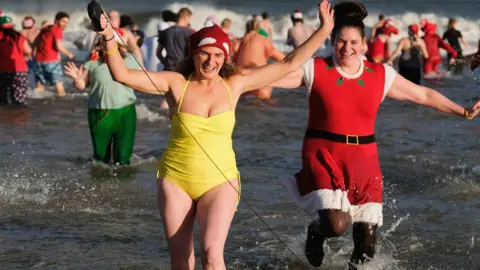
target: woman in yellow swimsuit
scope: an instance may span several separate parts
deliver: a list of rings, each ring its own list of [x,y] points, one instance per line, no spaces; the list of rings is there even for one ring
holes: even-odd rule
[[[169,249],[172,269],[194,269],[193,237],[194,219],[198,218],[200,229],[200,252],[203,269],[225,269],[223,254],[226,239],[238,202],[240,186],[231,136],[235,125],[235,106],[240,96],[245,92],[264,87],[284,77],[298,68],[318,50],[333,29],[333,12],[328,1],[324,0],[319,6],[319,15],[322,25],[305,43],[280,61],[254,69],[237,71],[227,64],[230,48],[230,41],[227,35],[217,26],[203,28],[191,36],[189,42],[189,56],[178,72],[148,72],[148,77],[141,71],[126,68],[113,39],[114,34],[105,17],[101,15],[102,34],[106,41],[107,63],[114,80],[134,89],[153,94],[166,94],[167,100],[172,111],[172,134],[159,166],[157,188],[157,200]]]

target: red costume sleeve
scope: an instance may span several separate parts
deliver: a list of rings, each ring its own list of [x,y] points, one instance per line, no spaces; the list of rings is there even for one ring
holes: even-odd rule
[[[439,47],[444,49],[453,56],[452,57],[452,58],[456,58],[457,57],[457,53],[453,48],[438,36],[438,43]]]

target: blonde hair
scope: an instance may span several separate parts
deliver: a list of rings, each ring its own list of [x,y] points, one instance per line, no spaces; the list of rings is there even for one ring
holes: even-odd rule
[[[450,18],[448,24],[447,28],[450,29],[455,29],[456,19],[452,18]]]

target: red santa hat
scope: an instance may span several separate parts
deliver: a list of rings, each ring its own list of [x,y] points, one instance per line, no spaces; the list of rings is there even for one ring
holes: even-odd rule
[[[29,16],[25,16],[24,20],[22,22],[22,28],[32,28],[35,24],[35,19],[34,21],[33,17]]]
[[[409,33],[410,31],[412,34],[417,35],[419,30],[419,28],[417,24],[412,24],[408,26]]]
[[[292,14],[292,18],[297,19],[303,19],[303,15],[300,9],[296,9],[294,13]]]
[[[398,28],[396,28],[393,20],[391,19],[386,19],[384,23],[382,33],[385,34],[389,36],[393,34],[397,35],[399,32]]]
[[[216,24],[210,27],[205,27],[191,35],[189,39],[189,54],[192,55],[202,48],[207,47],[216,47],[220,49],[224,52],[225,59],[228,59],[231,45],[228,35]]]

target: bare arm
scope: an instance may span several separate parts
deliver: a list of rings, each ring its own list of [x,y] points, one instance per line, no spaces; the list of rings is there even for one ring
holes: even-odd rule
[[[32,57],[32,48],[30,46],[28,41],[26,39],[25,42],[23,44],[23,54],[24,58],[29,59]]]
[[[109,53],[106,53],[107,63],[111,74],[114,80],[131,88],[144,92],[154,94],[165,94],[169,91],[172,84],[184,80],[183,76],[181,74],[174,72],[148,72],[140,70],[127,69],[123,59],[118,51],[118,45],[113,36],[113,31],[105,16],[101,15],[101,25],[105,30],[100,33],[107,41],[105,50]]]
[[[242,76],[237,76],[238,82],[240,86],[241,92],[245,92],[267,86],[274,82],[279,80],[297,69],[312,56],[325,41],[333,28],[333,10],[330,12],[330,4],[324,0],[319,7],[322,20],[322,27],[317,30],[309,39],[296,49],[289,54],[283,59],[277,62],[259,67],[255,69],[245,70]]]
[[[385,22],[385,19],[384,19],[380,21],[375,24],[372,28],[371,35],[370,34],[370,39],[374,39],[375,38],[377,29],[382,27]]]
[[[387,95],[388,97],[399,100],[412,102],[421,105],[427,106],[441,112],[443,112],[464,117],[465,110],[468,110],[470,116],[476,116],[480,110],[480,100],[473,107],[468,109],[463,107],[452,101],[440,93],[432,89],[415,84],[407,80],[400,75],[396,74],[394,81]]]
[[[139,62],[140,62],[142,66],[144,65],[143,60],[143,58],[141,50],[138,46],[136,39],[131,32],[132,31],[125,31],[126,39],[126,43],[128,47],[131,51],[136,57]]]
[[[292,72],[286,76],[275,82],[269,85],[271,87],[290,89],[298,88],[304,85],[303,76],[304,76],[302,68],[298,68],[298,69]]]
[[[419,42],[422,54],[425,59],[428,59],[429,57],[428,51],[426,47],[426,45],[423,39],[420,39]]]
[[[69,59],[73,59],[74,56],[64,47],[62,40],[58,40],[57,38],[56,43],[57,49],[62,53],[66,55]]]
[[[402,38],[397,46],[397,47],[393,53],[387,61],[387,62],[390,66],[394,60],[399,56],[405,44],[405,40],[403,39]]]
[[[463,36],[461,37],[460,38],[461,41],[465,47],[470,48],[471,47],[468,43],[464,38]]]

